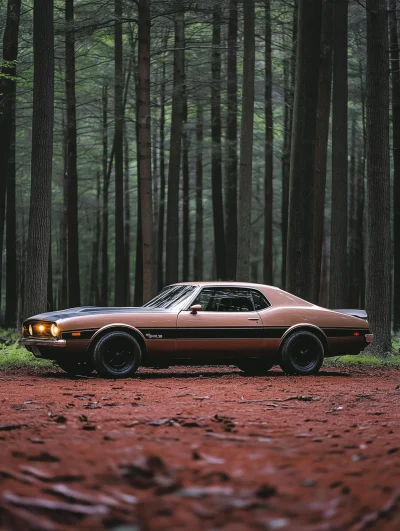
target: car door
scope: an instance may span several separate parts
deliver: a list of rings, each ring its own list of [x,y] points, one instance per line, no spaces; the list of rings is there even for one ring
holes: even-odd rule
[[[221,358],[256,357],[262,353],[264,343],[262,321],[259,315],[255,310],[251,289],[236,287],[205,287],[190,305],[201,305],[202,311],[193,312],[189,309],[179,313],[177,323],[177,357],[182,358],[208,360],[206,359]]]

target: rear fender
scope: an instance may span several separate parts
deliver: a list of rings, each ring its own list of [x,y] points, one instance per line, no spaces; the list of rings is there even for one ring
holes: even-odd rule
[[[315,325],[308,323],[301,323],[293,326],[288,329],[284,334],[281,339],[278,350],[279,354],[284,342],[288,336],[295,332],[303,330],[314,333],[321,341],[323,345],[324,349],[324,354],[326,354],[328,347],[328,343],[327,338],[324,332],[320,328]]]

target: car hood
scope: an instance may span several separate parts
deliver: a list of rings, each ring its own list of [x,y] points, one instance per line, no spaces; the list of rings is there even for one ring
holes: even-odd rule
[[[58,311],[42,313],[31,317],[26,320],[40,320],[56,322],[62,320],[82,316],[108,315],[123,314],[149,314],[168,313],[170,310],[159,308],[135,307],[94,307],[87,306],[83,307],[77,307]]]

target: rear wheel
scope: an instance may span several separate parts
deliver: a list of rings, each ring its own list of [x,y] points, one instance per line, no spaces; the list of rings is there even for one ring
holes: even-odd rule
[[[307,375],[317,374],[324,360],[324,348],[322,343],[316,335],[307,331],[298,331],[290,335],[285,341],[282,347],[280,365],[283,371],[288,374]]]
[[[252,359],[246,360],[241,362],[237,364],[237,367],[245,373],[246,375],[261,376],[265,375],[275,364],[275,363],[269,360],[261,359]]]
[[[82,361],[70,360],[64,360],[56,362],[59,367],[67,373],[72,375],[76,375],[87,376],[93,373],[94,369],[92,362],[89,360]]]
[[[93,359],[94,365],[99,375],[109,378],[116,378],[127,377],[133,374],[138,368],[141,362],[142,356],[140,345],[133,336],[126,332],[114,331],[106,334],[99,339],[96,343],[93,350]]]

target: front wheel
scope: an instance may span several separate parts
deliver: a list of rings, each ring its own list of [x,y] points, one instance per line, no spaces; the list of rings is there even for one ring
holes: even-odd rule
[[[66,360],[61,360],[56,362],[58,366],[68,374],[73,375],[88,376],[93,373],[94,369],[92,362],[87,360],[86,361]]]
[[[269,360],[259,359],[250,359],[241,362],[237,364],[237,367],[244,372],[247,376],[262,376],[266,374],[275,364]]]
[[[99,375],[108,378],[118,378],[127,377],[133,374],[138,368],[141,362],[142,355],[140,346],[134,337],[127,332],[115,331],[106,334],[99,339],[96,343],[93,350],[93,361],[96,369]]]
[[[290,335],[284,342],[281,352],[281,356],[280,365],[283,371],[288,374],[307,375],[317,374],[324,360],[324,348],[322,343],[318,337],[312,333],[307,331],[298,331]]]

